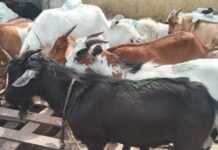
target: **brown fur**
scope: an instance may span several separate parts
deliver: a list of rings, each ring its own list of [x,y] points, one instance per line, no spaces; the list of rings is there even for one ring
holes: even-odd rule
[[[142,44],[128,44],[122,45],[108,49],[108,51],[117,55],[121,59],[130,64],[134,64],[143,63],[147,61],[153,60],[154,62],[162,64],[173,64],[201,57],[205,57],[208,52],[208,50],[203,44],[197,36],[191,33],[185,32],[178,32],[174,34],[172,34],[167,36],[151,42],[150,43]]]
[[[26,27],[28,23],[32,23],[32,20],[24,18],[17,18],[15,19],[7,21],[9,22],[4,23],[0,23],[0,27],[5,26],[13,26],[22,27]]]
[[[117,64],[122,65],[129,64],[136,65],[148,61],[152,60],[157,63],[164,64],[174,64],[179,62],[183,62],[188,60],[207,56],[208,50],[203,44],[199,38],[194,34],[186,32],[178,32],[167,36],[151,42],[143,44],[125,44],[121,45],[111,48],[102,51],[101,56],[106,57],[108,64],[115,68]],[[69,43],[70,39],[64,39],[60,38],[56,41],[55,45],[50,52],[49,56],[59,63],[63,64],[66,60],[67,55],[67,51],[74,49],[72,48],[68,48],[72,45]],[[94,63],[96,57],[87,52],[78,58],[76,59],[79,64],[89,65]],[[119,71],[115,70],[113,76],[117,76],[119,78],[121,75]]]
[[[71,36],[62,36],[58,38],[55,43],[51,50],[49,52],[48,56],[58,63],[60,64],[64,64],[66,62],[66,58],[69,54],[71,50],[72,50],[75,43],[75,39]]]
[[[32,22],[32,20],[20,17],[19,17],[12,19],[4,23],[0,23],[0,65],[1,63],[0,72],[0,89],[2,89],[4,85],[5,80],[5,76],[4,72],[5,67],[2,67],[9,62],[9,60],[6,56],[1,49],[3,49],[8,52],[7,53],[13,57],[14,56],[18,54],[22,46],[23,34],[21,38],[17,30],[18,28],[20,29],[24,28],[29,27]]]
[[[0,46],[4,49],[12,56],[14,56],[19,53],[19,51],[22,45],[22,41],[20,37],[18,32],[17,31],[17,27],[22,28],[29,26],[29,22],[30,24],[32,21],[28,19],[20,18],[18,19],[17,19],[10,21],[7,23],[0,24]],[[3,60],[5,56],[0,54],[0,60]]]
[[[14,26],[5,26],[0,28],[0,44],[2,47],[3,48],[8,51],[8,53],[12,55],[13,56],[19,53],[20,47],[21,49],[22,42],[16,29]]]
[[[17,27],[22,28],[24,28],[28,26],[32,21],[28,19],[22,18],[17,18],[19,19],[15,19],[8,21],[10,22],[0,24],[0,48],[2,48],[8,52],[12,57],[18,54],[21,48],[22,44],[22,40],[17,30]],[[10,61],[8,59],[1,49],[0,50],[0,88],[1,90],[4,86],[5,78],[5,67],[1,67],[4,66]]]
[[[72,51],[75,43],[75,39],[73,37],[69,36],[62,36],[58,38],[55,43],[51,50],[50,49],[49,54],[48,56],[56,62],[60,64],[64,64],[66,61],[66,57],[68,57],[70,53],[71,49]],[[101,55],[106,57],[108,61],[109,64],[112,64],[113,68],[119,61],[119,57],[116,55],[105,50],[101,53]],[[78,59],[77,60],[78,63],[80,64],[89,65],[94,63],[95,59],[95,57],[94,57],[88,53],[86,53]],[[120,79],[121,79],[122,75],[122,73],[115,71],[114,70],[113,75],[114,77]],[[89,72],[90,68],[89,69],[88,67],[86,71]]]
[[[192,17],[190,16],[171,16],[173,17],[169,18],[169,33],[173,33],[179,31],[184,31],[197,33],[195,34],[200,37],[200,38],[207,47],[211,50],[213,50],[217,45],[218,47],[218,23],[214,23],[203,21],[198,21],[194,23],[192,21]]]

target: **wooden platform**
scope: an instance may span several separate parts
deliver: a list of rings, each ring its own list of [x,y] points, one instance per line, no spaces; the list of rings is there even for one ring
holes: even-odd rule
[[[47,136],[39,134],[36,134],[35,131],[44,125],[51,127],[61,128],[62,120],[61,118],[52,116],[53,112],[50,108],[46,108],[42,110],[38,113],[31,113],[31,115],[28,115],[24,121],[19,120],[19,114],[18,116],[19,111],[12,109],[11,109],[0,107],[0,120],[6,120],[7,122],[2,126],[0,126],[0,150],[55,150],[60,150],[62,146],[62,144],[59,138]],[[78,148],[78,145],[75,144],[70,147],[69,146],[64,150],[88,150],[85,146]],[[122,150],[122,145],[117,145],[119,146],[113,147],[105,148],[105,150]],[[22,148],[20,149],[18,148],[24,144],[32,145],[27,148]],[[214,144],[211,150],[218,150],[218,145]],[[20,129],[16,129],[18,128],[20,124],[25,124]],[[137,148],[131,148],[131,150],[140,150]],[[159,149],[151,149],[154,150],[165,150],[163,149],[157,148]],[[60,132],[57,133],[60,134]],[[32,149],[29,148],[31,147]]]
[[[0,138],[8,141],[1,141],[0,150],[14,150],[19,147],[20,144],[24,143],[46,148],[49,149],[59,150],[62,146],[62,144],[60,140],[56,138],[37,134],[33,133],[35,131],[42,125],[47,125],[56,127],[60,127],[62,122],[61,123],[62,119],[60,118],[51,116],[53,113],[53,111],[47,108],[46,108],[39,113],[31,113],[33,114],[27,116],[25,121],[21,121],[19,118],[19,114],[18,116],[19,111],[11,109],[0,107],[0,119],[3,120],[12,121],[11,123],[7,123],[3,126],[5,127],[0,127]],[[19,123],[25,123],[25,124],[22,128],[18,130],[16,129],[12,129],[8,128],[9,124],[16,124],[11,128],[15,128],[17,127]]]

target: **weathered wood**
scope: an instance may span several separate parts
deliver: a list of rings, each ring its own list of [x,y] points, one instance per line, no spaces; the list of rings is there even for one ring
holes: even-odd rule
[[[61,127],[62,121],[62,119],[58,117],[51,116],[45,115],[40,115],[36,113],[32,113],[26,117],[25,120],[26,121],[31,121],[31,122],[43,124],[50,125],[58,127]],[[13,109],[3,108],[5,107],[0,107],[0,119],[8,120],[13,121],[21,122],[21,121],[23,122],[24,121],[20,120],[19,113],[19,111]]]
[[[14,121],[18,121],[19,115],[18,116],[19,113],[20,112],[15,110],[2,107],[0,107],[0,119]]]
[[[17,128],[19,125],[19,123],[12,122],[8,122],[2,127],[13,129]],[[0,145],[2,145],[7,142],[6,140],[2,139],[0,139]],[[1,147],[0,150],[2,150]]]
[[[35,145],[42,147],[48,148],[56,150],[59,150],[62,146],[62,144],[60,140],[55,138],[39,135],[31,133],[27,133],[16,131],[18,130],[8,129],[0,127],[0,138],[1,138],[14,141],[30,144]]]
[[[46,124],[46,125],[50,125],[58,127],[61,127],[62,123],[62,119],[57,117],[51,116],[47,116],[36,114],[32,114],[28,116],[25,118],[25,120],[30,121],[37,123]]]
[[[21,143],[13,141],[9,141],[5,142],[2,146],[1,144],[0,150],[15,150],[19,147]],[[40,126],[40,124],[29,122],[31,123],[27,123],[19,132],[31,133],[37,130]],[[47,108],[43,110],[39,113],[42,114],[46,115],[44,116],[51,115],[53,114],[53,111],[50,109]]]

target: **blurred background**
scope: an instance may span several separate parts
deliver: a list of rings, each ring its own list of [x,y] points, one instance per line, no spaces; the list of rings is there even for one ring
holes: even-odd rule
[[[136,18],[151,17],[159,21],[164,21],[164,20],[169,12],[173,9],[177,9],[182,8],[186,11],[189,11],[194,9],[198,7],[212,7],[218,9],[218,0],[83,0],[84,4],[85,3],[95,4],[101,7],[108,17],[113,16],[117,14],[122,14],[127,17]],[[22,3],[23,2],[28,2],[32,3],[38,7],[44,9],[52,8],[61,6],[65,0],[7,0],[10,1],[14,1]],[[0,1],[4,1],[5,0],[0,0]]]

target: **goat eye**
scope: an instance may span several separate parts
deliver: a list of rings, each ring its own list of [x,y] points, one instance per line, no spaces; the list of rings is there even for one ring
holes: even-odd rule
[[[116,25],[119,24],[119,21],[116,21],[115,23]]]
[[[92,55],[95,56],[99,55],[102,51],[102,47],[99,45],[97,45],[93,50]]]

